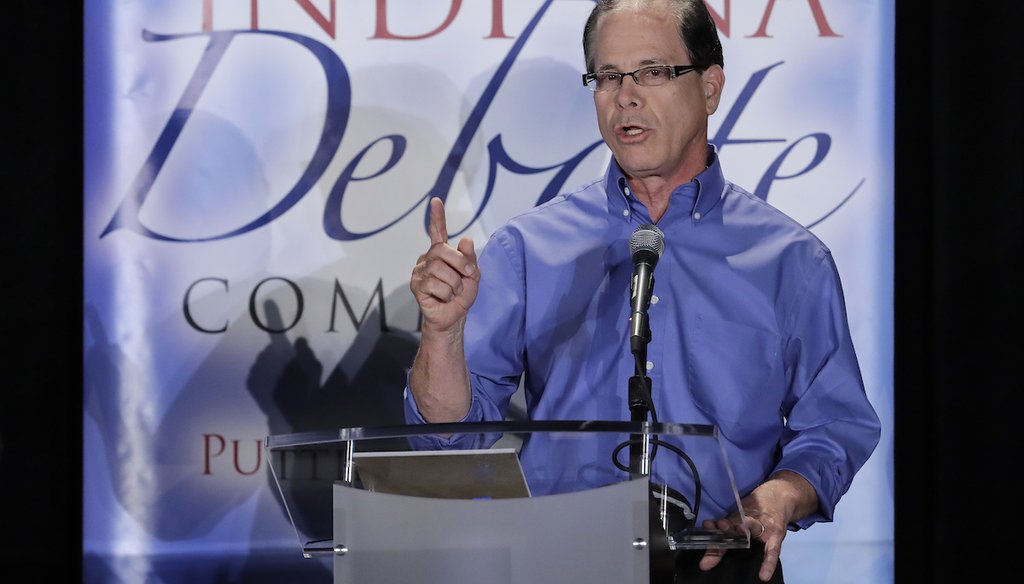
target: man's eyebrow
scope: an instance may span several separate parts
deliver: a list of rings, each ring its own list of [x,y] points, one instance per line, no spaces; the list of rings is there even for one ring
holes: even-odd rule
[[[647,66],[664,64],[664,59],[654,57],[656,58],[650,58],[644,59],[639,62],[639,68],[647,67]],[[618,72],[622,71],[614,65],[609,64],[605,64],[598,67],[595,71],[611,71]]]

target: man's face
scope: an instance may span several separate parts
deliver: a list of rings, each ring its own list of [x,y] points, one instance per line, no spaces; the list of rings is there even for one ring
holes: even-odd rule
[[[689,72],[658,86],[638,86],[630,76],[624,76],[620,89],[594,93],[600,132],[627,176],[633,178],[660,177],[674,185],[682,184],[704,169],[706,160],[707,118],[717,107],[724,75],[719,67],[714,66],[703,73]],[[618,11],[604,16],[596,29],[593,49],[595,71],[627,72],[651,65],[690,65],[690,61],[679,35],[677,22],[660,11]]]

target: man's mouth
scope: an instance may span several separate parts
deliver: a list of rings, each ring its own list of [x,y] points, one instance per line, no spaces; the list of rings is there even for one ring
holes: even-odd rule
[[[623,138],[636,138],[644,134],[647,130],[645,127],[637,125],[624,124],[617,127],[617,133]]]

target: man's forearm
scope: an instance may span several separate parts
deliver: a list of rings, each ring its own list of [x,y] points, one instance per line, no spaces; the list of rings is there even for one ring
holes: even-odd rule
[[[442,332],[430,331],[425,328],[421,336],[421,341],[410,372],[410,386],[421,414],[428,422],[435,423],[457,422],[462,420],[468,412],[471,402],[471,390],[465,355],[462,331],[452,332]]]

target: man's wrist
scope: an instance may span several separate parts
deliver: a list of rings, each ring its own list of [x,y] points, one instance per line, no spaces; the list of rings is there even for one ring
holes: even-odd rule
[[[781,470],[772,474],[767,482],[772,482],[776,488],[778,493],[782,496],[789,510],[789,521],[796,521],[808,516],[817,511],[819,506],[817,493],[808,480],[801,475],[791,470]]]

